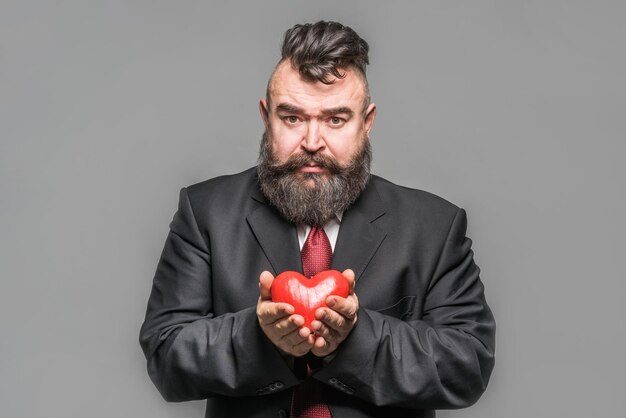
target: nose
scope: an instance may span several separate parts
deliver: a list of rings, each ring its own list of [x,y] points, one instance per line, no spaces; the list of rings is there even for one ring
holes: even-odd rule
[[[314,153],[322,149],[325,145],[319,123],[315,120],[311,120],[307,126],[307,131],[306,131],[302,141],[302,146],[307,152]]]

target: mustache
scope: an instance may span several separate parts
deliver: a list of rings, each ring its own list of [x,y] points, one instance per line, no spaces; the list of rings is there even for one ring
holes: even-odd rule
[[[272,143],[266,130],[263,135],[257,169],[259,186],[266,199],[274,206],[284,219],[294,224],[323,225],[337,213],[346,211],[356,200],[368,184],[370,176],[371,150],[368,138],[364,137],[360,148],[354,151],[348,163],[341,166],[332,155],[323,155],[320,149],[310,153],[303,149],[298,149],[283,162],[278,157],[273,151]],[[306,173],[299,170],[312,162],[332,174],[325,180],[321,173]],[[314,180],[315,188],[304,184],[303,180]]]
[[[302,152],[289,157],[285,163],[281,164],[272,164],[273,171],[277,174],[288,174],[300,169],[301,168],[312,163],[327,170],[332,174],[340,174],[344,168],[337,162],[335,158],[317,153],[312,153]]]

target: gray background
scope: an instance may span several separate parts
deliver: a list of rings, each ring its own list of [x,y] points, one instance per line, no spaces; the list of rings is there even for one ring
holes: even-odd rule
[[[373,133],[374,171],[398,183],[435,192],[467,209],[478,262],[498,324],[497,363],[489,388],[478,404],[465,411],[439,413],[439,417],[622,417],[626,408],[626,348],[624,259],[626,255],[624,139],[626,108],[625,3],[621,1],[460,1],[456,2],[274,1],[256,2],[160,1],[0,1],[0,416],[5,417],[203,417],[203,403],[165,404],[148,378],[137,338],[156,265],[176,204],[178,188],[216,175],[240,171],[254,164],[262,129],[257,107],[277,55],[283,31],[294,23],[335,18],[355,29],[371,43],[370,84],[379,112]]]

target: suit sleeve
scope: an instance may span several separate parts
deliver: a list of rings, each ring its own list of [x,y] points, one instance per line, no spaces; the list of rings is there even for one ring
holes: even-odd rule
[[[211,257],[208,244],[199,231],[186,190],[180,192],[179,207],[170,226],[170,230],[154,277],[152,290],[148,303],[146,317],[140,332],[140,342],[148,363],[148,373],[164,398],[169,401],[179,401],[206,398],[217,394],[231,396],[250,396],[271,392],[270,387],[276,390],[276,381],[280,382],[278,387],[288,387],[296,384],[297,380],[280,355],[258,326],[255,307],[251,307],[238,312],[215,316],[212,307],[213,295],[211,291]]]
[[[417,409],[446,409],[467,407],[476,401],[485,389],[494,364],[495,336],[495,321],[484,297],[483,286],[479,278],[479,268],[474,264],[471,242],[465,235],[467,222],[465,212],[459,209],[452,223],[426,294],[423,316],[419,319],[402,320],[363,308],[359,310],[357,323],[349,336],[336,352],[336,357],[314,377],[332,386],[379,406],[394,406]]]

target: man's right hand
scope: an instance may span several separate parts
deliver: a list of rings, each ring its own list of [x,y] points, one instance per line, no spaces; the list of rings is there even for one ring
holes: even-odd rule
[[[314,345],[315,339],[309,328],[303,327],[304,319],[301,315],[293,315],[294,307],[286,303],[272,303],[270,290],[274,277],[270,272],[264,271],[260,276],[259,282],[260,290],[260,296],[257,305],[256,312],[259,323],[262,329],[265,334],[283,354],[291,355],[296,357],[300,357],[308,353]]]

